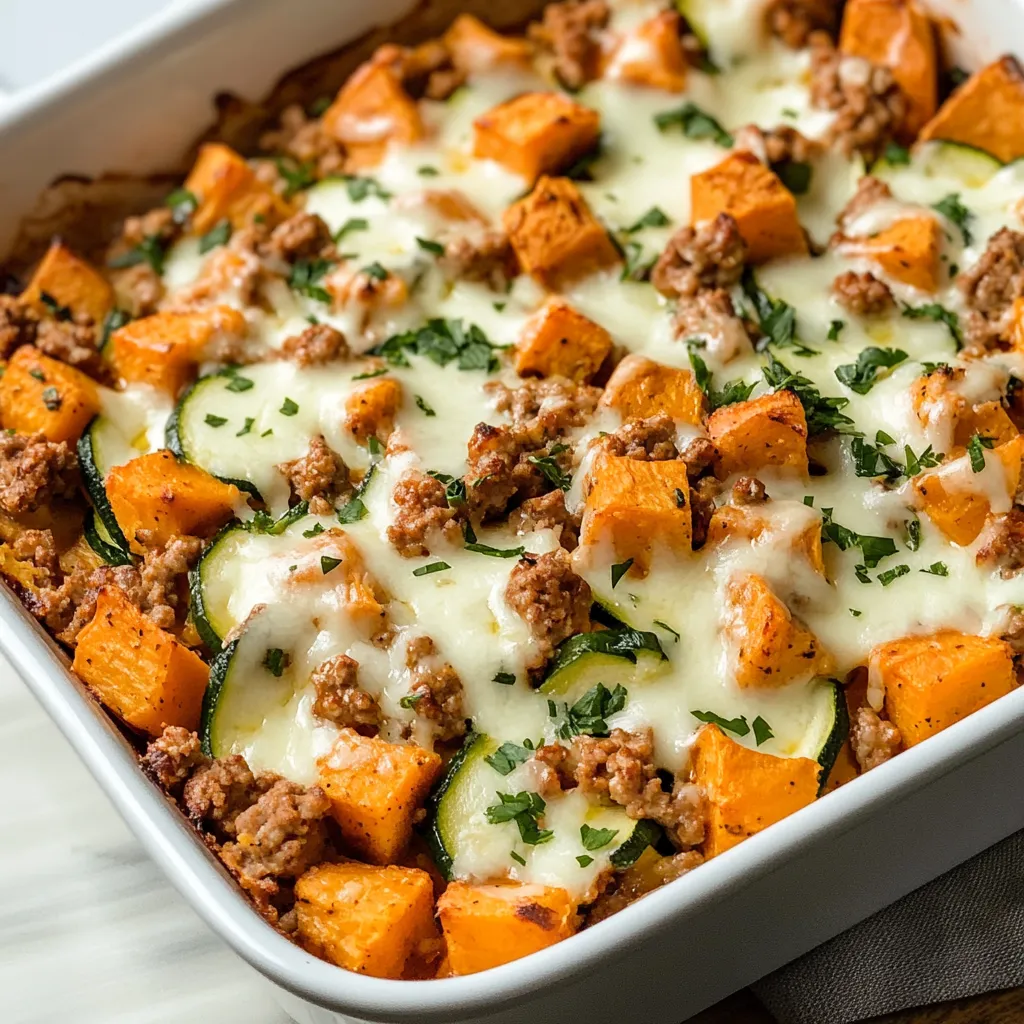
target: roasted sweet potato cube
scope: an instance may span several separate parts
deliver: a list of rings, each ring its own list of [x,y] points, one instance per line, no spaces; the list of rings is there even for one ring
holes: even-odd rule
[[[913,746],[1013,690],[1016,686],[1012,650],[1007,643],[994,637],[973,636],[951,631],[942,631],[928,636],[909,636],[879,645],[870,654],[870,672],[875,673],[885,692],[885,707],[889,718],[899,729],[906,746]]]
[[[346,862],[322,864],[311,869],[299,878],[295,885],[297,929],[302,944],[311,952],[345,969],[379,978],[401,979],[407,961],[418,953],[424,945],[437,947],[437,934],[433,916],[433,886],[429,873],[415,868],[392,866],[382,867]]]
[[[806,416],[802,404],[791,391],[783,390],[720,408],[709,416],[707,427],[709,436],[718,448],[721,455],[718,471],[723,478],[737,472],[756,472],[763,467],[774,466],[794,469],[805,475],[808,469]]]
[[[774,173],[749,152],[737,150],[715,166],[691,177],[691,216],[694,223],[712,220],[723,212],[730,214],[736,221],[748,248],[747,259],[753,263],[760,263],[773,258],[808,252],[806,237],[798,219],[795,198]]]
[[[1017,435],[1009,441],[985,453],[985,468],[975,474],[968,454],[951,460],[932,470],[920,474],[912,480],[917,505],[950,541],[960,545],[970,544],[977,538],[993,511],[1000,512],[1008,508],[1020,482],[1021,460],[1024,455],[1024,437]],[[1005,494],[994,510],[993,498]]]
[[[96,694],[101,701],[129,725],[152,736],[158,736],[166,726],[181,726],[193,731],[198,727],[202,702],[208,678],[208,668],[201,658],[139,611],[118,586],[105,586],[98,592],[95,615],[78,635],[73,664],[74,671]]]
[[[371,435],[385,444],[394,427],[394,419],[402,398],[402,389],[399,381],[389,378],[372,380],[350,394],[346,401],[346,427],[360,444],[366,444]]]
[[[227,219],[236,228],[245,227],[257,215],[272,224],[284,219],[292,212],[291,205],[256,177],[255,173],[238,153],[222,143],[206,143],[200,149],[196,160],[183,186],[197,197],[199,204],[191,218],[191,230],[198,235],[204,234],[222,220]]]
[[[60,242],[54,242],[50,246],[21,296],[23,300],[42,316],[55,316],[54,306],[68,309],[75,318],[87,318],[95,325],[101,325],[113,304],[113,292],[110,285],[101,274],[86,261],[80,258]]]
[[[985,151],[1006,163],[1024,155],[1024,73],[1015,57],[1006,55],[976,72],[946,100],[935,115],[924,127],[919,136],[920,141],[939,139],[966,144]]]
[[[131,321],[111,334],[111,361],[119,377],[128,382],[147,383],[174,396],[194,377],[207,346],[216,340],[244,336],[247,330],[247,321],[241,312],[231,307],[217,305],[189,312],[162,312]]]
[[[50,441],[76,443],[89,420],[100,410],[96,384],[83,373],[64,363],[46,356],[29,346],[22,346],[11,358],[0,380],[0,422],[4,428],[27,434],[43,433]]]
[[[864,257],[874,261],[884,273],[893,279],[927,293],[934,293],[939,287],[941,272],[940,254],[942,229],[934,217],[923,214],[900,219],[875,235],[849,238],[841,244],[841,249],[846,255]]]
[[[771,689],[782,687],[797,679],[806,679],[815,674],[826,674],[833,669],[833,661],[810,630],[794,618],[785,603],[777,597],[765,579],[757,574],[745,574],[732,577],[726,588],[723,615],[723,638],[732,655],[732,666],[737,684],[742,688]]]
[[[472,885],[453,881],[437,901],[437,910],[445,938],[450,969],[453,975],[473,974],[515,960],[548,947],[573,934],[576,927],[575,903],[565,889],[534,884]]]
[[[107,479],[107,492],[114,515],[134,551],[164,544],[175,535],[203,536],[211,533],[231,518],[242,494],[234,485],[225,483],[200,468],[178,460],[169,450],[160,450],[137,458],[111,469]],[[147,544],[143,545],[138,537],[141,531],[148,531]]]
[[[541,175],[558,173],[596,145],[600,129],[600,118],[598,112],[577,102],[560,92],[535,92],[522,94],[495,107],[478,117],[474,122],[474,156],[481,159],[492,159],[532,183]]]
[[[495,32],[471,14],[462,13],[457,17],[442,37],[456,68],[469,73],[484,71],[503,65],[528,65],[532,55],[532,48],[528,40]]]
[[[601,406],[617,409],[624,421],[666,414],[678,421],[698,426],[702,423],[706,399],[692,371],[663,365],[638,354],[629,354],[620,361],[608,381],[601,399]]]
[[[938,94],[938,76],[934,26],[927,13],[913,0],[849,0],[844,10],[839,46],[841,53],[863,58],[890,69],[907,100],[908,111],[901,127],[901,137],[911,142],[925,123],[935,114]]]
[[[706,858],[714,857],[814,801],[818,793],[820,765],[811,759],[778,757],[746,747],[728,737],[717,725],[709,724],[700,729],[690,750],[692,780],[703,789],[707,804],[707,823],[703,851]]]
[[[682,47],[680,17],[675,11],[665,10],[644,22],[621,42],[612,60],[612,74],[626,81],[671,92],[680,92],[685,88],[688,62]]]
[[[1019,431],[1002,405],[1000,401],[990,401],[967,408],[957,421],[954,436],[954,450],[945,454],[949,455],[965,448],[975,434],[991,439],[996,446],[1000,446],[1012,440],[1018,435]]]
[[[516,347],[516,369],[520,376],[563,376],[580,383],[589,381],[601,366],[612,348],[612,337],[603,327],[584,316],[563,300],[551,299],[526,323]]]
[[[377,166],[391,143],[406,144],[422,139],[424,129],[416,101],[404,90],[399,73],[389,60],[375,58],[361,65],[348,79],[322,118],[323,129],[344,145],[346,150],[346,171],[353,172]]]
[[[595,217],[574,183],[570,179],[542,177],[530,193],[507,209],[503,216],[503,224],[522,268],[544,286],[554,289],[618,262],[620,258],[605,229]]]
[[[610,544],[617,562],[633,561],[630,572],[641,577],[649,568],[654,551],[661,547],[683,555],[691,550],[691,514],[686,466],[682,460],[650,462],[602,454],[594,461],[582,524],[581,542],[589,545]]]
[[[716,508],[708,525],[705,547],[709,549],[731,542],[787,546],[783,549],[787,554],[804,558],[820,575],[825,573],[822,551],[820,515],[801,502],[772,500],[762,505],[723,505]]]
[[[332,812],[347,846],[358,855],[376,864],[392,863],[401,855],[411,838],[415,817],[441,769],[441,760],[438,755],[416,746],[389,743],[375,737],[364,737],[349,729],[343,729],[330,753],[318,760],[320,784],[331,800]]]

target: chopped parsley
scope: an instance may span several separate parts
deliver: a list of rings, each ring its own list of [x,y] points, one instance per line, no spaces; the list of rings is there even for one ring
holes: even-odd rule
[[[112,269],[121,269],[133,267],[144,263],[148,264],[157,275],[162,275],[166,258],[165,241],[156,235],[148,235],[136,246],[123,252],[109,260],[107,265]]]
[[[437,168],[430,165],[422,165],[417,168],[417,174],[426,177],[435,177],[441,173]]]
[[[732,135],[726,131],[717,119],[691,102],[687,101],[679,107],[654,114],[654,123],[661,133],[678,126],[685,137],[697,140],[708,139],[725,148],[731,148],[734,142]]]
[[[374,178],[366,176],[343,175],[339,177],[346,183],[346,188],[349,199],[354,203],[359,203],[369,197],[375,197],[385,201],[391,199],[391,193],[382,187]]]
[[[499,364],[494,352],[503,346],[494,345],[476,324],[465,325],[461,319],[443,319],[435,318],[427,321],[423,327],[391,337],[372,350],[372,354],[381,356],[393,366],[409,367],[407,352],[421,355],[444,367],[454,361],[460,370],[481,370],[494,373]]]
[[[285,669],[290,663],[290,656],[283,650],[279,648],[271,648],[266,650],[262,665],[269,672],[276,677],[281,677]]]
[[[886,146],[883,155],[884,160],[892,166],[902,166],[911,164],[909,149],[894,142],[889,142]]]
[[[229,368],[221,372],[230,378],[225,390],[235,393],[239,393],[247,391],[254,387],[254,381],[251,379],[238,374],[236,370]]]
[[[424,694],[405,694],[399,700],[399,706],[405,710],[414,709],[422,698]]]
[[[342,559],[337,557],[323,555],[320,560],[321,571],[323,575],[326,575],[342,563]]]
[[[752,727],[756,745],[759,746],[774,736],[774,734],[769,724],[759,715],[753,720]]]
[[[726,383],[721,390],[713,388],[713,375],[702,358],[691,344],[689,354],[689,358],[697,383],[707,398],[711,411],[748,399],[756,386],[756,382],[748,383],[738,378]]]
[[[915,551],[919,549],[921,541],[921,525],[920,520],[916,514],[912,512],[911,519],[907,520],[905,524],[906,536],[906,546],[908,550]]]
[[[588,855],[580,855],[575,858],[581,868],[585,868],[591,865],[594,861],[594,859]]]
[[[479,543],[474,540],[465,544],[465,550],[493,557],[502,558],[516,558],[522,556],[525,552],[525,547],[521,546],[505,549],[496,548],[485,544]]]
[[[175,224],[182,225],[186,223],[199,206],[199,201],[195,194],[184,188],[178,188],[170,193],[165,200],[165,206],[172,211],[172,218]]]
[[[564,718],[557,731],[558,736],[564,739],[583,734],[599,737],[607,736],[610,732],[607,719],[624,708],[627,700],[627,690],[621,685],[616,685],[611,691],[600,681],[571,706],[563,704]]]
[[[246,529],[256,533],[276,536],[282,534],[289,526],[305,517],[308,513],[308,501],[302,501],[285,512],[276,520],[268,513],[262,510],[257,511],[253,517],[246,525]]]
[[[741,284],[745,295],[752,305],[759,325],[766,338],[760,345],[761,349],[768,345],[794,348],[797,355],[804,356],[816,354],[814,350],[803,344],[796,336],[796,310],[784,301],[771,298],[758,285],[753,270],[749,267],[744,270]]]
[[[290,398],[286,396],[279,411],[283,416],[293,416],[297,414],[299,410],[299,405]]]
[[[42,303],[53,316],[57,320],[66,322],[72,321],[74,316],[73,312],[69,306],[60,304],[52,294],[44,290],[40,294],[39,298]]]
[[[548,450],[548,454],[543,456],[528,456],[528,461],[537,467],[547,480],[563,491],[568,491],[571,485],[571,476],[562,469],[556,460],[556,456],[568,450],[568,445],[557,443]]]
[[[620,280],[625,281],[643,282],[647,280],[657,260],[657,256],[653,255],[647,258],[642,244],[636,241],[629,241],[620,246],[624,262],[623,269],[620,274]]]
[[[612,589],[614,589],[624,576],[630,569],[634,562],[634,558],[629,558],[621,563],[616,563],[611,566],[611,577]]]
[[[445,252],[445,248],[441,243],[420,237],[416,237],[415,241],[420,249],[436,256],[443,256]]]
[[[316,523],[313,527],[302,532],[302,537],[309,539],[318,535],[324,532],[324,528],[321,523]]]
[[[964,245],[970,245],[973,239],[967,224],[973,219],[973,213],[961,202],[959,193],[951,193],[932,205],[932,209],[936,210],[954,224],[960,231]]]
[[[510,850],[509,857],[524,867],[526,864],[526,860],[519,853],[514,850]]]
[[[981,473],[985,468],[986,463],[984,450],[994,448],[995,439],[981,435],[976,433],[970,439],[966,447],[970,460],[971,468],[974,473]]]
[[[360,269],[360,272],[372,280],[383,281],[387,279],[390,275],[388,270],[381,264],[377,261],[375,261]]]
[[[776,391],[789,390],[794,393],[804,408],[809,437],[831,430],[843,432],[844,428],[852,425],[853,421],[840,411],[847,405],[849,400],[845,398],[823,397],[810,380],[799,373],[793,373],[769,352],[768,363],[762,370],[765,381]]]
[[[419,567],[412,572],[413,576],[418,577],[425,576],[450,569],[451,567],[446,561],[437,561]]]
[[[314,163],[310,162],[300,162],[284,157],[276,157],[275,162],[278,173],[285,183],[284,198],[290,198],[299,192],[309,188],[317,182]]]
[[[580,826],[581,843],[587,851],[596,851],[610,844],[618,833],[618,829],[594,828],[585,823]]]
[[[357,381],[375,378],[383,375],[389,372],[389,367],[381,367],[374,370],[355,375],[351,378],[353,381]]]
[[[772,169],[787,189],[794,195],[802,195],[808,192],[812,178],[812,167],[809,163],[790,160],[786,160],[772,165]]]
[[[348,235],[355,232],[369,229],[369,221],[364,218],[348,218],[333,236],[334,243],[339,243]]]
[[[428,417],[436,417],[436,412],[426,401],[421,395],[417,394],[415,397],[415,402],[418,408]]]
[[[628,234],[632,234],[650,227],[661,227],[670,224],[670,219],[659,207],[655,206],[649,209],[635,222],[630,226],[624,229],[624,233]]]
[[[949,575],[949,570],[946,564],[941,561],[937,561],[928,566],[930,567],[919,569],[920,572],[937,576],[942,576],[944,577]]]
[[[546,804],[538,793],[522,791],[516,794],[496,793],[499,802],[488,807],[485,812],[488,822],[496,824],[514,821],[519,829],[521,838],[527,845],[539,845],[553,838],[553,831],[539,828],[538,820],[545,810]]]
[[[691,710],[691,715],[701,722],[715,724],[724,730],[731,732],[739,736],[746,736],[750,731],[750,727],[745,717],[741,716],[731,719],[727,719],[713,712],[707,711]]]
[[[910,567],[906,564],[900,564],[881,573],[876,577],[883,587],[887,586],[897,579],[910,573]]]
[[[61,408],[63,401],[61,396],[56,387],[50,386],[42,390],[41,397],[44,406],[50,411],[57,411]]]
[[[956,345],[957,352],[963,347],[963,334],[959,324],[959,318],[956,312],[948,309],[937,303],[931,303],[916,307],[912,307],[908,304],[903,304],[902,315],[907,319],[928,319],[945,324]]]
[[[211,427],[218,428],[224,425],[228,422],[226,417],[224,417],[210,413],[205,416],[205,423]]]
[[[832,320],[827,335],[827,340],[833,341],[838,340],[841,333],[846,326],[846,322],[841,320]]]
[[[225,218],[220,221],[199,238],[199,253],[204,254],[228,242],[232,233],[232,226],[229,220]]]
[[[445,497],[450,508],[466,502],[466,489],[464,479],[432,470],[428,470],[427,474],[445,485]],[[470,538],[467,532],[467,539],[475,540],[475,536]]]
[[[334,262],[320,258],[316,258],[311,260],[297,260],[292,267],[288,281],[289,287],[298,294],[329,304],[332,296],[322,284],[323,279],[335,266]]]
[[[861,350],[855,363],[839,365],[834,372],[838,380],[858,394],[865,395],[871,390],[878,379],[879,370],[891,369],[904,361],[909,357],[903,349],[883,348],[872,346]]]
[[[506,776],[521,764],[525,763],[532,755],[533,751],[525,746],[506,741],[498,747],[494,754],[485,757],[485,761],[501,775]]]
[[[516,677],[514,673],[499,671],[492,678],[492,682],[501,685],[514,685],[516,681]]]
[[[835,522],[832,518],[833,508],[822,508],[822,542],[832,542],[842,551],[859,546],[864,560],[864,568],[875,568],[881,560],[897,552],[896,542],[891,538],[859,534]]]
[[[254,417],[245,417],[244,424],[241,430],[238,431],[235,436],[240,437],[249,434],[251,431],[255,421]]]
[[[360,521],[368,516],[368,510],[360,497],[354,496],[336,512],[339,523],[345,525]]]

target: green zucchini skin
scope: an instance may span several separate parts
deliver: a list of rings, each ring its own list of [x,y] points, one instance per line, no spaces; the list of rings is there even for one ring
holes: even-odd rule
[[[429,824],[423,833],[438,868],[447,881],[452,881],[453,859],[445,844],[439,824],[439,806],[474,748],[487,746],[490,742],[487,736],[471,732],[466,736],[462,746],[450,760],[442,776],[436,784],[426,803]]]
[[[213,747],[213,730],[217,708],[226,678],[239,641],[235,640],[221,648],[211,662],[208,684],[203,696],[199,734],[203,751],[207,756],[213,758],[218,756]]]
[[[844,689],[838,680],[830,679],[833,689],[834,715],[834,725],[818,754],[816,759],[820,765],[818,796],[822,795],[827,784],[828,778],[842,747],[849,737],[850,723]]]
[[[616,658],[635,666],[638,662],[638,651],[657,658],[661,661],[668,660],[656,633],[623,627],[577,634],[561,644],[539,689],[545,693],[561,693],[565,688],[566,682],[579,677],[573,670],[575,666],[582,669],[588,659],[599,657]]]
[[[103,559],[106,564],[113,566],[134,564],[134,560],[129,553],[107,542],[102,536],[100,530],[100,523],[97,512],[93,509],[90,515],[86,516],[83,526],[83,532],[86,540],[92,550]]]
[[[225,536],[237,529],[243,528],[237,520],[232,520],[218,531],[204,549],[198,561],[188,574],[188,588],[191,614],[197,631],[203,641],[213,654],[218,654],[223,648],[222,639],[210,622],[205,607],[202,572],[204,563]]]
[[[639,821],[628,839],[619,846],[609,858],[611,865],[618,870],[622,870],[633,865],[645,851],[649,847],[657,845],[663,835],[663,831],[660,825],[649,819],[644,819]]]
[[[113,513],[105,488],[104,475],[97,464],[94,450],[92,431],[101,418],[97,415],[89,422],[78,441],[76,448],[84,486],[92,502],[95,513],[110,539],[111,543],[103,541],[103,549],[110,549],[112,556],[121,559],[117,561],[110,561],[105,551],[96,547],[88,537],[90,545],[111,564],[130,564],[132,560],[128,543]]]

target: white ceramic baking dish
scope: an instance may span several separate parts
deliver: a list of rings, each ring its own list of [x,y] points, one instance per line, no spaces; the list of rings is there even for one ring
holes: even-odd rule
[[[258,917],[170,802],[142,775],[130,746],[69,672],[67,659],[10,594],[0,587],[0,646],[93,773],[143,845],[208,925],[273,984],[282,1004],[301,1024],[333,1024],[350,1020],[428,1024],[476,1019],[501,1024],[573,1020],[675,1024],[725,995],[767,973],[1023,826],[1019,782],[1024,764],[1024,689],[1017,691],[595,927],[543,952],[480,975],[430,982],[393,982],[357,976],[316,960],[278,935]],[[174,164],[212,114],[211,97],[224,89],[253,99],[266,93],[281,72],[403,14],[410,0],[204,0],[187,12],[167,12],[63,75],[19,97],[0,121],[0,253],[10,244],[19,216],[49,181],[61,173],[150,172]],[[1024,11],[1019,0],[944,0],[938,6],[961,26],[954,46],[968,66],[1007,50],[1024,51]]]

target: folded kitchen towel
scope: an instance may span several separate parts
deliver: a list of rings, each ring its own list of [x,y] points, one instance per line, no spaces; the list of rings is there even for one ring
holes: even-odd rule
[[[759,981],[752,990],[780,1024],[845,1024],[905,1009],[1024,985],[1024,832],[1019,832],[851,929]]]

